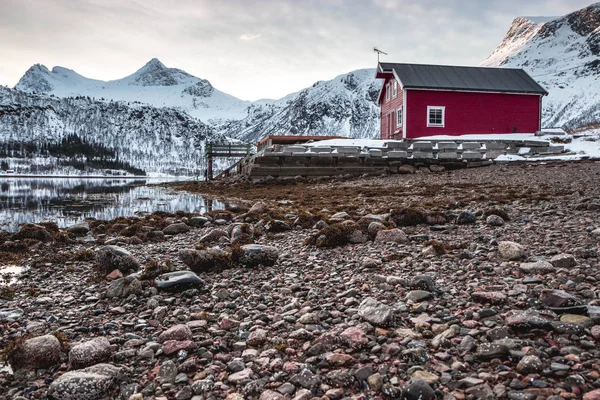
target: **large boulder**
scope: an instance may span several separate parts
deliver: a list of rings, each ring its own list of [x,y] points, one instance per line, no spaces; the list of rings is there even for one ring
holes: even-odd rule
[[[67,372],[52,382],[48,390],[48,395],[49,399],[58,400],[97,400],[107,398],[115,398],[113,391],[115,390],[118,382],[121,378],[121,369],[110,364],[98,364],[84,369]]]
[[[159,276],[155,279],[155,284],[159,290],[175,291],[179,291],[197,287],[202,287],[204,283],[194,272],[188,271],[176,271],[174,272],[166,273]]]
[[[249,244],[241,247],[242,253],[239,260],[241,264],[251,267],[260,265],[271,266],[275,264],[279,256],[279,250],[273,246],[254,244]]]
[[[525,251],[523,246],[517,243],[509,241],[503,241],[499,243],[498,250],[498,255],[502,258],[508,260],[517,260],[523,258],[525,254]]]
[[[105,337],[99,337],[76,345],[72,347],[69,353],[69,362],[72,368],[78,369],[108,361],[112,354],[112,350],[110,342]]]
[[[166,235],[175,235],[183,233],[186,233],[190,231],[190,227],[184,223],[180,222],[178,223],[174,223],[169,225],[163,229],[163,233]]]
[[[378,231],[375,237],[375,242],[384,242],[403,243],[407,242],[408,238],[405,232],[397,228],[387,230],[382,230]]]
[[[60,363],[61,355],[61,345],[58,339],[52,335],[45,335],[26,340],[22,343],[14,344],[15,347],[8,356],[8,360],[13,370],[26,369],[31,369],[48,368]]]
[[[89,224],[84,222],[85,223],[76,224],[71,226],[67,228],[67,232],[74,234],[76,236],[85,236],[90,230]]]
[[[118,269],[124,274],[137,271],[140,265],[137,259],[127,250],[121,247],[113,245],[108,245],[100,248],[97,252],[97,259],[100,266],[106,273],[111,273],[114,269]]]

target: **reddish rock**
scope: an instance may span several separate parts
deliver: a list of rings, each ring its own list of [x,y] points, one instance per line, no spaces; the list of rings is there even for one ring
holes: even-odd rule
[[[470,295],[473,299],[484,303],[499,304],[504,303],[507,299],[507,295],[503,293],[499,292],[474,292]]]
[[[112,354],[112,348],[110,343],[105,337],[99,337],[76,345],[72,347],[69,353],[69,361],[72,368],[77,369],[83,368],[107,361],[109,360]]]
[[[111,273],[106,276],[106,279],[110,281],[112,281],[118,279],[123,278],[123,274],[122,273],[119,269],[114,269]]]
[[[168,329],[160,334],[158,338],[158,343],[163,343],[169,340],[175,340],[179,341],[192,340],[192,333],[190,328],[186,325],[180,324],[181,325],[176,325]]]
[[[168,355],[175,353],[181,350],[185,350],[192,349],[197,347],[195,343],[191,340],[178,341],[176,340],[168,340],[163,343],[163,352]]]
[[[330,364],[336,366],[347,366],[352,365],[355,361],[353,357],[347,354],[337,353],[332,353],[326,356],[326,361]]]
[[[366,345],[369,341],[365,333],[362,329],[355,327],[350,327],[343,331],[340,335],[341,339],[345,342],[350,346],[354,348],[360,347]]]

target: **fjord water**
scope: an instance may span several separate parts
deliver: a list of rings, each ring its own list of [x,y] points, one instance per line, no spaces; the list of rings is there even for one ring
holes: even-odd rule
[[[155,178],[142,179],[112,178],[40,178],[0,177],[0,230],[17,231],[20,225],[27,223],[56,222],[59,227],[66,227],[83,221],[87,218],[108,220],[121,216],[140,216],[157,211],[173,212],[177,210],[202,213],[214,209],[221,209],[225,206],[216,200],[207,200],[200,195],[176,192],[161,186],[145,186],[149,184],[165,182],[165,179]]]

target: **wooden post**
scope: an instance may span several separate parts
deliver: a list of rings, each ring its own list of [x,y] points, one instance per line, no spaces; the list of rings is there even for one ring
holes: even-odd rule
[[[207,179],[208,181],[212,181],[213,179],[213,159],[212,155],[208,155],[207,160]]]

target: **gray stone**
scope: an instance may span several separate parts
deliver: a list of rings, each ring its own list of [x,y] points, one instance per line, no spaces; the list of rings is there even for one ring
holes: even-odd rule
[[[432,293],[422,290],[412,290],[407,293],[405,298],[407,301],[420,302],[428,299],[432,297]]]
[[[526,273],[533,273],[544,274],[551,273],[555,271],[555,267],[550,263],[546,261],[539,261],[531,263],[521,263],[519,267],[520,270]]]
[[[501,217],[497,215],[491,214],[493,215],[489,215],[486,220],[487,225],[492,226],[503,226],[505,223],[504,219]]]
[[[194,216],[196,217],[191,217],[189,221],[190,225],[197,227],[201,227],[207,223],[209,221],[208,218],[199,216]]]
[[[412,379],[408,384],[404,391],[404,400],[432,400],[436,399],[435,393],[431,386],[421,379]]]
[[[213,390],[214,386],[214,382],[212,380],[208,379],[204,379],[204,380],[195,381],[191,386],[193,391],[195,395],[199,395],[207,393],[209,393]]]
[[[253,244],[249,244],[241,247],[243,253],[241,257],[240,261],[243,265],[251,267],[261,265],[267,266],[271,266],[275,264],[279,256],[279,251],[276,247],[265,245]]]
[[[377,233],[382,230],[386,228],[384,224],[380,222],[374,221],[369,224],[367,229],[368,233],[372,238],[376,237]]]
[[[180,222],[178,223],[174,223],[169,225],[163,229],[163,233],[166,235],[175,235],[183,233],[186,233],[190,231],[190,227],[184,223]]]
[[[232,374],[228,376],[227,381],[234,384],[240,384],[246,382],[250,380],[253,374],[253,371],[249,368],[247,368],[243,370]]]
[[[130,275],[122,278],[117,279],[111,282],[107,290],[107,297],[112,298],[118,297],[125,298],[132,294],[140,295],[143,291],[142,283],[134,276]]]
[[[157,375],[158,379],[161,384],[168,383],[175,383],[175,379],[177,375],[178,370],[176,364],[172,360],[168,360],[163,364],[160,367]]]
[[[461,225],[472,224],[476,222],[476,217],[474,213],[468,210],[464,210],[459,213],[459,214],[456,220],[456,224]]]
[[[114,245],[108,245],[100,248],[97,252],[97,257],[99,265],[107,272],[111,272],[115,269],[120,270],[123,274],[138,270],[140,265],[136,258],[131,253],[125,249]]]
[[[477,357],[482,359],[505,358],[510,354],[510,350],[506,345],[497,343],[485,343],[480,345],[477,349],[476,354]]]
[[[72,233],[77,236],[85,236],[90,230],[89,224],[87,223],[82,223],[74,225],[73,225],[67,228],[67,232]]]
[[[375,238],[375,242],[387,242],[400,243],[404,243],[408,241],[407,235],[401,229],[395,228],[388,230],[382,230],[378,231]]]
[[[203,287],[204,283],[196,274],[190,271],[177,271],[160,275],[160,276],[155,279],[155,283],[158,289],[170,291],[180,291],[196,287]]]
[[[112,348],[109,341],[103,337],[99,337],[76,345],[72,347],[69,353],[69,362],[72,368],[78,369],[104,362],[109,360],[112,354]]]
[[[358,311],[358,315],[367,321],[375,325],[380,326],[385,326],[390,325],[393,321],[393,309],[389,306],[382,303],[373,298],[367,297],[359,306]]]
[[[319,378],[313,373],[309,370],[304,367],[299,373],[293,376],[290,380],[291,383],[295,385],[300,386],[306,389],[311,389],[317,386],[320,382]]]
[[[524,257],[525,253],[523,246],[517,243],[509,241],[501,241],[498,246],[498,253],[501,258],[508,260],[515,260],[520,259]]]
[[[577,263],[573,255],[567,254],[562,253],[554,256],[551,258],[550,262],[554,267],[559,268],[570,268],[574,267],[578,264]]]
[[[519,373],[523,374],[536,373],[540,373],[543,369],[543,364],[541,360],[537,356],[533,355],[527,355],[521,359],[517,365],[516,369]]]
[[[551,327],[551,323],[552,319],[550,319],[546,316],[534,310],[528,310],[526,311],[518,311],[507,317],[506,320],[507,325],[513,329],[526,331],[532,329],[547,329]]]
[[[48,395],[49,399],[58,400],[97,400],[109,397],[113,398],[112,393],[121,377],[121,369],[109,364],[99,364],[80,370],[67,372],[62,375],[51,383],[48,390]]]

